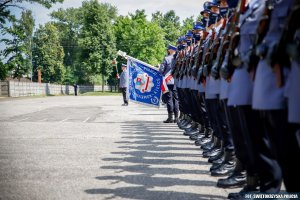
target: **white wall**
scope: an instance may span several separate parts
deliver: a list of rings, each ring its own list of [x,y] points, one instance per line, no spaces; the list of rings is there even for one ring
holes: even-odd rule
[[[70,94],[74,94],[74,87],[69,85],[61,85],[45,83],[25,82],[12,81],[8,81],[8,86],[9,92],[8,96],[11,97],[31,96],[38,95],[49,95]],[[102,91],[102,86],[89,86],[79,85],[78,88],[78,93],[80,93]],[[109,91],[111,90],[110,86],[105,86],[103,91]],[[3,94],[3,86],[2,88],[2,96]],[[0,82],[4,84],[6,82]]]

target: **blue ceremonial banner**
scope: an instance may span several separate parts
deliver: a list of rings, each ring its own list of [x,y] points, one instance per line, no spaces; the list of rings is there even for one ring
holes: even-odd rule
[[[128,76],[129,84],[127,93],[130,100],[134,102],[150,106],[160,107],[160,101],[162,93],[161,86],[163,79],[161,75],[158,70],[150,65],[138,60],[128,56],[127,64]]]

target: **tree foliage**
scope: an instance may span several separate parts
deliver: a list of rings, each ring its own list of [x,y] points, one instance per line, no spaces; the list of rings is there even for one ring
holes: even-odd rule
[[[189,17],[183,20],[183,24],[181,30],[181,35],[185,35],[187,32],[187,31],[192,29],[193,27],[194,21],[194,17],[192,16],[190,17]]]
[[[62,1],[64,0],[1,0],[0,3],[0,31],[3,27],[7,20],[10,21],[14,20],[15,18],[15,16],[11,14],[11,10],[10,8],[16,7],[18,8],[22,8],[23,10],[22,4],[26,2],[32,4],[39,4],[47,8],[51,8],[52,5],[59,2],[60,3],[64,2]]]
[[[136,12],[125,17],[121,15],[117,20],[115,24],[115,32],[117,40],[117,48],[124,51],[129,55],[137,58],[151,64],[156,64],[160,62],[165,52],[164,33],[161,27],[155,22],[151,22],[147,21],[146,16],[144,10],[137,10]]]
[[[81,48],[81,53],[80,57],[81,61],[81,67],[83,67],[86,72],[88,78],[89,75],[102,74],[103,76],[107,76],[111,73],[112,69],[111,62],[116,55],[115,40],[115,36],[113,31],[113,27],[112,23],[116,17],[117,12],[116,8],[106,3],[100,3],[96,0],[91,0],[83,2],[82,7],[82,16],[83,18],[81,31],[78,42]],[[84,81],[89,81],[87,80],[81,80]]]
[[[29,66],[31,69],[32,43],[31,39],[34,26],[34,20],[31,11],[25,10],[22,6],[25,2],[33,4],[38,4],[43,6],[49,8],[54,4],[58,2],[62,3],[64,0],[0,0],[0,34],[7,37],[0,41],[2,43],[6,46],[4,52],[1,54],[6,58],[7,62],[0,61],[3,65],[0,73],[5,75],[12,74],[13,77],[17,77],[19,78],[29,73]],[[22,11],[21,18],[19,21],[11,12],[11,8],[20,8]],[[5,79],[2,76],[1,79]],[[11,24],[6,23],[10,22]]]
[[[4,38],[0,40],[6,45],[6,47],[3,52],[4,57],[8,58],[6,69],[12,72],[12,77],[20,79],[23,75],[27,75],[30,71],[31,67],[31,52],[32,36],[34,24],[34,20],[31,12],[32,11],[26,10],[22,12],[21,19],[14,22],[11,27],[4,27],[4,31],[12,37],[12,39],[8,38]]]
[[[78,60],[78,56],[80,52],[80,50],[78,46],[78,40],[81,28],[82,22],[82,10],[77,8],[69,8],[65,10],[64,10],[60,8],[60,9],[51,13],[51,17],[55,20],[53,23],[57,28],[59,35],[60,42],[65,52],[64,63],[65,66],[73,66]]]
[[[175,44],[177,39],[180,35],[180,19],[176,14],[174,10],[170,10],[164,14],[158,11],[156,13],[152,14],[152,22],[157,22],[162,29],[165,34],[164,40],[165,38],[165,46],[167,46],[169,44]]]
[[[64,0],[1,0],[0,3],[0,10],[1,8],[16,7],[23,5],[21,4],[27,2],[32,4],[35,3],[42,5],[47,8],[51,8],[52,5],[59,2],[60,3],[64,2],[62,1]]]
[[[51,23],[47,23],[43,26],[40,25],[39,29],[35,32],[34,39],[35,47],[33,52],[34,56],[33,58],[35,65],[34,72],[40,66],[42,73],[42,78],[43,82],[51,82],[62,83],[64,79],[65,73],[65,69],[63,65],[64,52],[62,47],[60,44],[59,35],[56,26],[50,22]],[[37,78],[35,72],[35,81]]]
[[[0,80],[2,80],[6,79],[8,75],[8,71],[10,70],[7,69],[7,65],[5,65],[0,59]]]

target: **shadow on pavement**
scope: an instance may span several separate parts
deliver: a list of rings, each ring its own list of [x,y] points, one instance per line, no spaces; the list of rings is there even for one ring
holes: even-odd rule
[[[198,148],[192,145],[188,145],[188,142],[178,142],[186,139],[182,137],[182,133],[174,125],[170,125],[170,128],[166,125],[153,122],[142,122],[138,121],[125,123],[121,126],[122,136],[116,143],[121,151],[111,152],[112,156],[102,159],[108,165],[100,166],[101,170],[106,170],[113,171],[114,175],[105,174],[94,178],[100,181],[104,181],[108,186],[101,188],[95,188],[84,190],[89,194],[95,194],[110,195],[107,199],[112,199],[116,198],[156,200],[165,199],[185,200],[194,199],[216,199],[214,200],[224,199],[223,196],[194,193],[195,192],[181,192],[168,187],[200,187],[214,187],[216,182],[207,180],[187,179],[187,175],[191,175],[208,174],[208,170],[198,170],[199,165],[208,165],[208,163],[200,160],[200,153]],[[181,178],[173,177],[177,175]]]

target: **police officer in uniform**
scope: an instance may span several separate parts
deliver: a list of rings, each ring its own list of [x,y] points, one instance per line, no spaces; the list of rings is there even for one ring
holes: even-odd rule
[[[260,188],[260,192],[266,192],[277,193],[280,191],[282,178],[283,176],[287,189],[290,183],[285,175],[289,173],[289,161],[287,158],[291,155],[288,155],[288,144],[286,139],[292,134],[295,134],[287,121],[287,107],[284,95],[284,87],[278,88],[276,82],[276,75],[269,64],[267,62],[265,49],[266,51],[273,41],[279,40],[285,20],[291,8],[293,1],[291,0],[284,1],[276,1],[271,3],[274,8],[272,12],[268,31],[262,43],[258,48],[263,51],[258,51],[259,56],[262,58],[258,64],[255,77],[253,96],[252,107],[260,112],[260,118],[263,123],[263,128],[261,131],[261,135],[264,140],[264,148],[259,149],[259,156],[263,159],[267,161],[259,170],[268,169],[269,173],[260,173],[260,179],[261,183]],[[288,71],[283,69],[283,76],[287,75]]]
[[[75,82],[73,86],[74,88],[74,95],[77,96],[78,86]]]
[[[127,90],[128,82],[127,65],[123,63],[121,67],[122,71],[121,75],[117,74],[117,76],[119,79],[120,80],[119,87],[122,92],[124,104],[121,105],[124,106],[128,106]]]
[[[171,74],[172,66],[174,64],[173,59],[174,61],[174,56],[176,52],[177,48],[175,46],[169,45],[167,49],[168,53],[168,54],[164,59],[161,65],[160,66],[159,70],[162,76],[165,78],[167,86],[169,91],[165,95],[165,99],[167,106],[168,114],[168,118],[163,122],[166,123],[170,123],[177,122],[178,118],[179,110],[178,95],[176,89],[176,87],[174,87],[174,79]],[[173,113],[175,117],[175,121],[173,118]]]
[[[196,82],[193,76],[191,76],[191,71],[194,54],[194,53],[196,49],[195,39],[196,41],[195,34],[194,34],[196,30],[193,29],[192,31],[188,31],[187,35],[186,33],[187,49],[185,67],[184,77],[186,81],[186,87],[184,91],[187,104],[187,105],[189,109],[190,116],[193,121],[190,128],[186,128],[184,134],[184,135],[191,136],[199,133],[198,132],[199,123],[201,123],[199,110],[198,109],[196,96],[197,92],[195,85]]]
[[[299,187],[295,184],[299,179],[299,168],[294,168],[299,162],[299,138],[297,138],[295,126],[288,122],[288,107],[298,106],[293,101],[298,95],[293,84],[295,79],[286,66],[273,65],[272,62],[276,57],[271,56],[276,49],[273,44],[278,41],[282,35],[284,26],[287,22],[287,17],[293,8],[294,0],[288,0],[284,1],[269,2],[273,9],[268,31],[262,43],[257,48],[257,53],[261,59],[257,67],[254,84],[253,101],[252,107],[260,112],[260,116],[264,127],[261,132],[265,143],[266,148],[260,149],[259,156],[268,161],[266,166],[272,174],[261,174],[259,179],[263,180],[259,191],[276,193],[280,191],[282,178],[287,191],[292,192],[300,192]],[[292,65],[293,72],[297,74],[295,61]],[[299,116],[300,112],[290,110],[290,116],[294,113]],[[289,91],[290,84],[293,89]],[[285,80],[289,80],[284,86]],[[286,93],[288,97],[288,102],[287,104]],[[291,78],[287,79],[290,74]],[[269,180],[267,183],[265,180]]]
[[[220,84],[220,80],[213,79],[210,74],[209,70],[206,68],[210,67],[205,58],[208,53],[212,53],[211,47],[213,43],[214,39],[214,35],[217,35],[219,31],[222,24],[221,16],[219,12],[219,5],[215,2],[211,2],[207,8],[210,8],[209,23],[211,24],[209,27],[209,34],[205,46],[206,46],[204,56],[202,60],[202,66],[204,74],[206,78],[205,82],[202,83],[205,84],[205,93],[206,103],[208,111],[208,115],[213,129],[213,144],[202,148],[204,149],[203,154],[204,157],[209,157],[214,156],[218,154],[222,151],[222,146],[223,134],[221,128],[221,118],[219,110],[219,104]]]
[[[198,68],[197,75],[197,79],[198,85],[197,85],[199,93],[199,98],[201,106],[201,113],[203,121],[204,130],[204,134],[199,133],[199,137],[196,138],[195,144],[196,146],[200,146],[209,142],[211,139],[212,134],[213,130],[211,127],[211,123],[208,114],[206,102],[205,97],[205,85],[198,80],[199,72],[199,65],[201,65],[202,57],[198,58],[198,63],[196,63]],[[205,2],[203,6],[203,10],[199,13],[202,15],[201,23],[204,28],[200,33],[201,37],[201,41],[206,39],[206,28],[208,27],[210,10],[208,7],[209,6],[209,2]],[[204,50],[204,45],[203,43],[197,48],[201,48],[202,53]]]
[[[255,42],[256,28],[258,26],[259,20],[264,10],[264,4],[260,4],[258,0],[252,0],[247,6],[247,10],[240,16],[240,41],[237,49],[242,63],[234,70],[229,88],[228,102],[229,110],[230,125],[234,142],[237,161],[236,167],[232,175],[225,179],[220,179],[217,184],[221,187],[228,188],[236,186],[242,186],[245,182],[245,168],[247,172],[246,186],[237,194],[230,194],[229,197],[233,199],[236,198],[240,198],[245,192],[249,192],[257,190],[258,182],[257,175],[260,164],[265,161],[258,160],[258,153],[255,146],[259,145],[262,141],[259,135],[260,133],[261,123],[259,120],[258,112],[251,109],[253,86],[252,80],[247,70],[248,68],[247,56],[249,51],[249,47]],[[230,7],[235,8],[237,5],[237,1],[228,0]]]
[[[219,122],[219,129],[222,134],[223,142],[223,147],[219,153],[214,156],[210,157],[209,161],[215,164],[211,168],[211,174],[214,176],[222,176],[227,175],[231,173],[235,166],[236,161],[234,148],[231,133],[229,128],[228,111],[227,105],[228,89],[229,83],[223,79],[219,79],[219,71],[214,72],[215,68],[213,65],[210,75],[210,79],[219,80],[219,88],[220,86],[219,93],[219,112],[217,113]],[[226,27],[226,23],[228,15],[228,5],[226,0],[221,0],[223,1],[218,2],[219,6],[219,11],[222,18],[219,25],[219,30],[213,44],[213,48],[218,48],[218,51],[222,51],[222,47],[217,43],[220,39],[220,37],[224,37]],[[222,52],[213,53],[210,59],[215,59],[217,53],[221,53]]]
[[[198,129],[194,129],[193,131],[189,132],[188,136],[190,136],[190,139],[193,140],[197,141],[204,137],[210,127],[209,122],[206,111],[206,108],[203,100],[200,94],[200,92],[204,92],[204,88],[203,85],[199,84],[197,80],[197,68],[199,65],[199,61],[198,54],[202,47],[201,46],[200,41],[203,36],[203,32],[205,28],[204,24],[201,22],[196,22],[193,28],[193,32],[195,43],[192,58],[191,66],[193,66],[191,69],[190,76],[192,80],[193,84],[190,91],[192,95],[193,101],[192,103],[195,104],[196,115],[196,119],[199,124],[199,125]],[[199,145],[197,142],[194,144]]]
[[[296,183],[300,180],[300,149],[300,88],[300,55],[300,29],[299,27],[295,34],[295,39],[292,43],[297,45],[294,51],[290,56],[292,60],[291,65],[291,69],[287,84],[288,86],[286,90],[286,94],[288,101],[288,121],[291,127],[293,125],[294,133],[290,135],[286,135],[287,139],[289,145],[287,146],[289,153],[289,170],[285,176],[286,182],[285,180],[285,184],[289,185],[286,188],[288,192],[300,192],[300,185]],[[298,22],[297,26],[300,27],[299,21],[297,18]]]
[[[181,36],[178,40],[180,44],[178,49],[177,58],[178,65],[177,68],[177,74],[175,78],[177,84],[176,86],[178,94],[180,101],[181,113],[183,113],[182,118],[181,120],[177,122],[178,126],[182,129],[188,127],[191,122],[191,120],[189,116],[189,111],[188,106],[186,102],[184,91],[184,90],[186,87],[186,81],[184,77],[181,77],[182,70],[185,57],[186,50],[187,46],[186,37],[185,35],[183,36]]]
[[[288,156],[287,160],[290,171],[287,171],[285,183],[287,192],[300,192],[300,184],[295,184],[300,178],[300,147],[300,88],[300,55],[299,51],[300,47],[300,28],[298,28],[295,35],[295,39],[292,43],[296,45],[296,50],[298,53],[294,52],[291,56],[292,61],[291,64],[291,71],[289,77],[287,90],[286,92],[288,100],[288,118],[289,126],[293,126],[294,132],[287,139],[288,147],[287,145],[288,151]],[[300,26],[298,23],[298,27]]]
[[[177,119],[177,124],[179,124],[185,121],[185,115],[184,117],[185,112],[183,103],[181,95],[181,82],[179,78],[177,77],[178,75],[179,68],[181,56],[183,48],[183,43],[182,45],[183,37],[184,36],[180,36],[177,41],[177,50],[173,60],[172,69],[171,73],[174,79],[174,85],[176,89],[178,97],[178,101],[180,114],[178,121]]]
[[[189,78],[185,72],[187,67],[186,65],[190,55],[192,54],[192,41],[193,35],[192,31],[188,31],[185,36],[183,41],[183,61],[181,65],[180,74],[180,78],[179,76],[180,82],[181,94],[180,94],[182,101],[182,103],[184,107],[186,119],[185,123],[180,123],[179,126],[182,129],[189,131],[196,128],[197,124],[193,122],[193,117],[195,116],[195,112],[192,108],[191,105],[191,101],[189,92],[190,84],[191,83]]]

